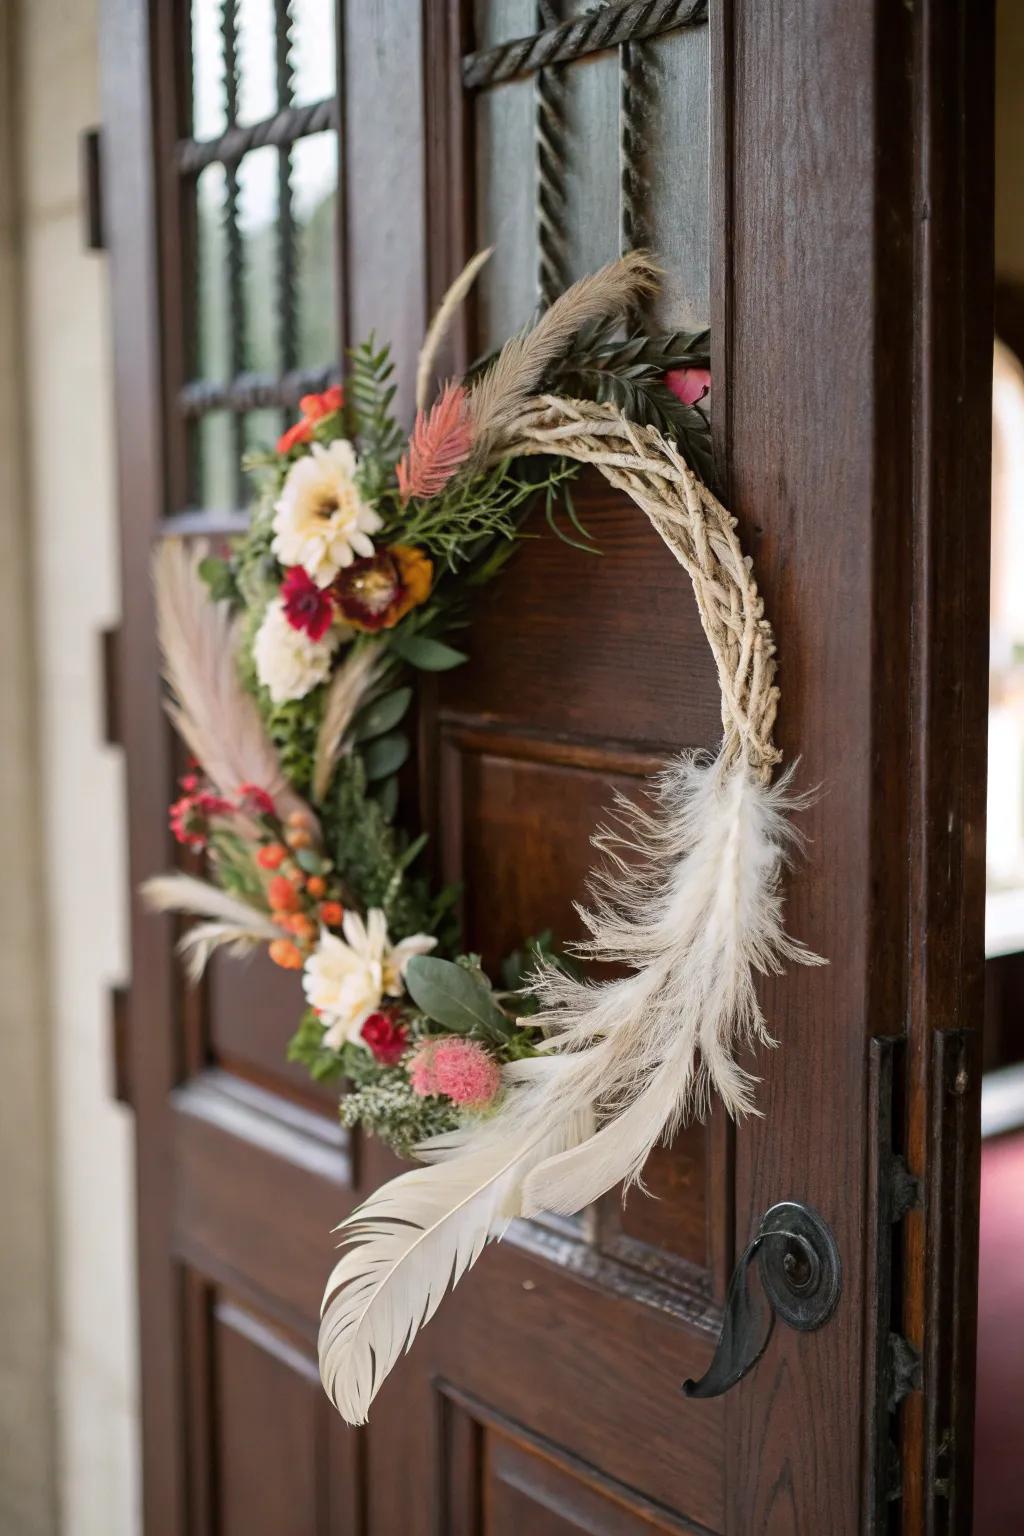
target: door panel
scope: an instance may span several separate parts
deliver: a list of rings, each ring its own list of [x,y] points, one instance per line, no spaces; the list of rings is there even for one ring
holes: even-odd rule
[[[295,982],[264,963],[216,966],[198,998],[185,994],[168,924],[134,912],[130,1076],[137,1117],[147,1536],[331,1532],[416,1535],[882,1530],[890,1517],[872,1472],[892,1436],[901,1443],[906,1518],[955,1529],[954,1483],[925,1476],[955,1428],[969,1437],[969,1396],[939,1398],[943,1360],[892,1418],[875,1343],[903,1330],[920,1349],[951,1332],[956,1297],[934,1243],[969,1296],[972,1255],[924,1212],[913,1212],[891,1251],[873,1227],[884,1123],[919,1175],[955,1180],[961,1211],[973,1168],[969,1103],[928,1086],[934,1028],[970,1030],[980,999],[961,958],[977,938],[984,610],[985,549],[960,546],[957,519],[984,520],[984,418],[941,436],[947,504],[914,458],[933,430],[927,295],[940,268],[961,339],[946,390],[988,367],[983,293],[985,188],[971,206],[972,256],[951,268],[945,247],[968,228],[965,199],[931,188],[932,226],[921,236],[921,139],[929,133],[955,171],[984,140],[985,31],[934,30],[934,10],[725,0],[679,5],[350,0],[334,16],[326,0],[280,0],[263,11],[223,0],[105,0],[106,197],[112,238],[125,595],[121,659],[133,880],[164,867],[175,757],[161,712],[147,570],[152,539],[237,529],[247,490],[237,451],[277,432],[303,391],[326,380],[344,344],[375,332],[393,340],[402,411],[409,414],[414,361],[431,306],[476,244],[497,246],[447,360],[453,370],[525,322],[540,297],[620,250],[650,240],[667,269],[649,320],[662,328],[712,323],[716,460],[781,643],[781,745],[822,794],[803,820],[811,840],[788,897],[789,926],[831,963],[764,983],[762,997],[781,1049],[758,1056],[764,1118],[734,1129],[718,1111],[651,1157],[643,1193],[564,1219],[518,1223],[445,1304],[381,1392],[368,1429],[346,1430],[319,1391],[315,1363],[317,1312],[337,1222],[398,1165],[387,1151],[339,1131],[332,1098],[283,1059],[298,1012]],[[430,830],[437,873],[462,883],[466,938],[493,966],[530,932],[577,935],[595,824],[674,750],[715,746],[721,727],[715,672],[684,575],[635,508],[583,476],[578,505],[600,556],[569,549],[540,524],[473,617],[469,665],[421,691],[419,775],[405,809]],[[732,1264],[767,1206],[784,1197],[811,1201],[834,1227],[845,1284],[837,1315],[819,1335],[777,1331],[762,1364],[724,1400],[687,1401],[679,1385],[710,1362]],[[908,1068],[881,1113],[869,1070],[871,1036],[906,1034]],[[928,650],[933,559],[958,626],[956,649]],[[510,66],[502,45],[535,32],[558,61]],[[928,917],[926,981],[906,941]],[[956,872],[957,896],[936,897],[932,869]]]

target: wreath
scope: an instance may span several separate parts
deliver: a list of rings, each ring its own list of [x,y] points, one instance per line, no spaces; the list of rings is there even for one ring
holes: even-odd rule
[[[166,540],[155,556],[156,607],[171,719],[193,759],[169,818],[195,867],[150,880],[145,891],[154,907],[194,917],[179,943],[196,980],[216,949],[242,954],[261,948],[300,981],[306,1005],[288,1052],[318,1079],[345,1079],[341,1122],[362,1127],[423,1164],[384,1185],[341,1225],[345,1250],[326,1286],[320,1340],[322,1380],[344,1418],[362,1423],[384,1378],[446,1293],[515,1216],[578,1211],[616,1185],[638,1182],[649,1151],[718,1095],[733,1115],[750,1110],[755,1079],[735,1058],[740,1047],[772,1043],[754,990],[754,975],[818,959],[782,930],[780,878],[794,835],[786,814],[799,806],[771,736],[778,702],[773,635],[732,518],[710,490],[705,334],[652,337],[627,325],[657,276],[648,256],[634,253],[573,285],[535,324],[427,404],[436,356],[486,253],[454,283],[426,337],[417,374],[417,419],[407,440],[394,418],[390,353],[372,339],[353,353],[346,383],[301,400],[301,416],[270,452],[247,461],[263,486],[248,529],[225,553]],[[645,806],[620,798],[592,841],[604,857],[582,916],[589,936],[564,954],[547,934],[527,938],[493,978],[459,945],[458,891],[437,887],[422,870],[425,836],[410,836],[397,812],[416,672],[444,672],[467,659],[452,641],[469,624],[475,593],[500,573],[538,503],[552,529],[587,555],[594,547],[573,505],[572,482],[586,463],[641,508],[690,579],[718,672],[724,737],[717,753],[678,756],[654,780]],[[593,958],[621,963],[616,979],[595,981],[580,966]]]

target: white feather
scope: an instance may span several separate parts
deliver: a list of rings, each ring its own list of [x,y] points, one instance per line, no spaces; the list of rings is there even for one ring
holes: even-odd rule
[[[505,1067],[506,1098],[497,1114],[478,1128],[428,1142],[419,1153],[440,1163],[402,1176],[373,1195],[345,1224],[351,1246],[329,1280],[320,1338],[322,1376],[329,1393],[349,1422],[362,1422],[384,1377],[453,1284],[516,1214],[577,1211],[619,1183],[636,1181],[652,1148],[688,1116],[703,1111],[714,1088],[732,1113],[750,1112],[753,1080],[734,1059],[737,1048],[755,1041],[771,1043],[754,989],[752,971],[779,971],[784,960],[821,963],[783,932],[779,884],[793,834],[785,814],[806,802],[790,793],[788,776],[773,788],[762,783],[742,760],[680,758],[661,778],[653,812],[619,801],[617,826],[594,837],[609,859],[585,918],[591,934],[581,951],[628,964],[630,975],[604,983],[581,982],[550,966],[536,980],[543,1008],[531,1021],[548,1032],[543,1054]]]
[[[164,661],[164,672],[174,697],[167,702],[167,712],[181,737],[221,796],[233,798],[245,782],[255,784],[271,795],[281,816],[308,808],[290,787],[260,717],[256,703],[244,689],[238,676],[235,626],[227,602],[214,602],[198,570],[206,548],[200,540],[188,548],[182,540],[166,539],[158,545],[154,559],[154,580],[158,634]]]
[[[501,1238],[518,1210],[518,1190],[527,1162],[564,1146],[565,1129],[557,1128],[534,1147],[524,1147],[519,1138],[484,1127],[475,1135],[472,1155],[462,1155],[460,1134],[431,1143],[434,1164],[405,1173],[378,1190],[339,1228],[350,1247],[332,1271],[325,1293],[319,1339],[321,1375],[326,1391],[349,1424],[365,1423],[370,1405],[401,1353],[409,1348],[420,1328],[431,1319],[449,1287],[454,1287],[479,1256],[487,1242]]]
[[[467,264],[446,292],[428,330],[421,348],[417,366],[415,394],[415,402],[418,412],[426,409],[429,397],[431,378],[437,356],[458,309],[467,296],[477,275],[493,253],[493,247],[489,247],[477,253]]]
[[[208,920],[188,930],[179,943],[179,950],[188,957],[190,976],[197,981],[214,950],[224,944],[234,945],[237,952],[246,952],[259,943],[268,942],[280,937],[280,931],[264,911],[205,881],[181,872],[151,878],[141,886],[143,897],[154,910],[198,916]]]

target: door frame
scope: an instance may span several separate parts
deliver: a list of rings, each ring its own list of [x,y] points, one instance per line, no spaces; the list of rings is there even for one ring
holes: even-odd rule
[[[850,904],[871,915],[850,965],[860,988],[848,1015],[816,1019],[787,1002],[792,1031],[765,1069],[765,1122],[744,1139],[737,1158],[736,1242],[742,1244],[769,1203],[803,1191],[802,1105],[787,1097],[785,1059],[798,1050],[860,1097],[868,1124],[870,1037],[906,1038],[895,1111],[910,1169],[922,1181],[923,1203],[909,1214],[891,1272],[880,1273],[871,1252],[848,1286],[883,1339],[894,1322],[922,1356],[922,1390],[909,1392],[898,1419],[906,1529],[963,1529],[971,1503],[983,916],[988,554],[988,390],[971,388],[990,366],[992,270],[992,3],[957,0],[850,7],[846,0],[790,0],[781,11],[758,0],[711,0],[713,261],[719,273],[712,316],[717,442],[725,492],[749,538],[774,617],[814,611],[811,596],[794,592],[785,540],[800,536],[824,565],[837,557],[813,519],[824,467],[839,478],[861,535],[845,551],[863,580],[867,611],[829,613],[833,652],[814,653],[814,624],[781,624],[784,690],[802,704],[781,717],[783,746],[796,755],[800,721],[833,712],[832,748],[858,771],[854,796],[834,812],[863,837],[863,862],[851,872]],[[110,248],[124,610],[118,643],[132,889],[167,861],[164,807],[172,795],[150,598],[149,553],[163,521],[167,478],[153,101],[170,45],[158,0],[102,0],[103,198]],[[145,1531],[178,1536],[188,1528],[183,1347],[173,1250],[173,1090],[180,1077],[170,925],[133,900],[132,981],[127,1002],[128,1081],[136,1118]],[[824,1423],[807,1458],[794,1462],[770,1393],[733,1394],[727,1405],[727,1433],[749,1474],[734,1481],[728,1529],[740,1531],[741,1511],[773,1509],[773,1454],[788,1464],[794,1521],[811,1510],[860,1506],[884,1427],[871,1407],[882,1359],[869,1325],[860,1362],[787,1340],[784,1355],[804,1403],[826,1403],[846,1391],[861,1404],[862,1465],[852,1486],[847,1448]],[[433,222],[425,284],[435,294],[465,236],[452,229]],[[850,1206],[866,1218],[872,1207],[873,1149],[857,1146]],[[442,183],[446,113],[434,111],[428,140],[428,187]],[[428,38],[445,35],[436,4],[423,0]],[[751,238],[758,210],[778,221],[765,239]],[[755,387],[743,358],[770,359]],[[877,1313],[891,1283],[896,1312]],[[443,60],[430,71],[452,88]]]

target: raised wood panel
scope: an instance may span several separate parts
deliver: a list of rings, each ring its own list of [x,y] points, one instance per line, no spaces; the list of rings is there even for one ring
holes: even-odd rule
[[[302,1335],[281,1327],[231,1289],[212,1283],[198,1270],[187,1269],[183,1277],[188,1386],[191,1409],[187,1439],[191,1536],[353,1536],[360,1530],[363,1494],[358,1437],[342,1425],[322,1394],[312,1332]]]
[[[295,974],[278,969],[262,952],[243,961],[230,957],[215,957],[209,968],[207,990],[208,1052],[217,1065],[315,1107],[334,1118],[338,1086],[313,1083],[305,1066],[286,1061],[286,1047],[297,1026],[303,1009],[303,998]]]
[[[440,696],[442,709],[488,721],[527,725],[535,734],[670,749],[716,745],[721,733],[718,689],[713,665],[688,580],[640,510],[588,476],[583,516],[602,555],[587,555],[554,538],[541,521],[499,578],[501,584],[482,595],[474,615],[470,664],[446,677]]]

